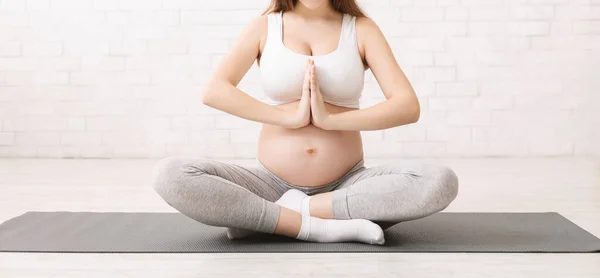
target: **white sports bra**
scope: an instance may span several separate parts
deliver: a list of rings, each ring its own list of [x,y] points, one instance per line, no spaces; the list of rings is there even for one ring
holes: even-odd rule
[[[355,108],[359,108],[359,101],[364,85],[364,77],[365,71],[357,44],[355,28],[356,17],[348,14],[343,14],[343,20],[341,34],[337,49],[327,54],[312,56],[298,53],[289,49],[283,44],[282,35],[282,12],[268,13],[268,29],[267,38],[260,61],[260,72],[262,86],[267,99],[262,102],[272,105],[278,105],[301,99],[302,89],[306,67],[306,61],[309,57],[314,60],[319,85],[324,101],[334,105]]]

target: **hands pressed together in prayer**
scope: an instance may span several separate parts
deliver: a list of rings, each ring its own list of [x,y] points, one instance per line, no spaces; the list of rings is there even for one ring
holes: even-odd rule
[[[318,80],[316,72],[316,68],[312,59],[308,59],[306,63],[305,79],[303,84],[301,100],[300,100],[298,108],[294,115],[294,119],[292,121],[292,128],[301,128],[311,123],[315,126],[324,129],[328,129],[331,120],[330,115],[326,110],[322,95],[318,84]]]

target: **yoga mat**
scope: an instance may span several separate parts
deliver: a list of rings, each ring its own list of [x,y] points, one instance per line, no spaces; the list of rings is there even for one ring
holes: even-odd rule
[[[226,228],[206,225],[193,220],[179,213],[158,213],[138,212],[134,213],[112,212],[44,212],[30,211],[0,224],[0,252],[14,252],[141,253],[192,253],[267,252],[459,252],[600,252],[600,240],[596,237],[557,213],[480,213],[442,212],[420,219],[399,223],[385,230],[386,243],[382,246],[351,242],[347,243],[319,243],[302,241],[278,235],[266,234],[241,240],[229,240],[226,235]]]

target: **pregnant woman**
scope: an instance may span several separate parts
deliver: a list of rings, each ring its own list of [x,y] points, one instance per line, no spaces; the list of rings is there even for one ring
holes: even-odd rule
[[[202,96],[203,104],[245,119],[262,123],[255,166],[242,166],[206,158],[181,155],[164,158],[154,166],[153,188],[169,205],[185,215],[207,225],[227,227],[227,236],[233,240],[261,233],[276,234],[312,242],[361,242],[371,244],[384,244],[384,230],[397,223],[422,218],[443,210],[456,198],[459,181],[454,171],[446,166],[427,163],[406,164],[396,161],[368,168],[364,166],[361,130],[380,130],[417,122],[421,110],[415,92],[397,63],[385,38],[375,22],[364,15],[354,0],[272,0],[270,7],[246,26],[207,83]],[[385,101],[365,109],[359,109],[359,99],[364,85],[364,71],[370,67],[385,96]],[[259,101],[236,87],[255,61],[260,68],[262,84],[267,100]]]

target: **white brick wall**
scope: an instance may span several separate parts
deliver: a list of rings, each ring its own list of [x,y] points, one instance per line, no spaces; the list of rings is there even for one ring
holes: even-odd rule
[[[0,157],[160,157],[182,153],[219,158],[254,158],[260,125],[205,106],[200,102],[200,91],[204,82],[247,22],[267,6],[268,0],[0,0]],[[370,157],[600,155],[600,0],[361,0],[360,4],[383,30],[399,63],[415,88],[422,106],[421,119],[417,124],[376,131],[363,131],[366,155]],[[370,70],[360,106],[364,108],[385,100]],[[258,72],[255,64],[239,86],[253,97],[262,98]]]

